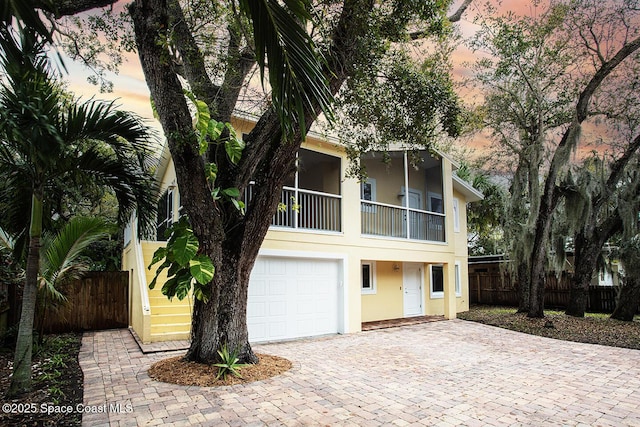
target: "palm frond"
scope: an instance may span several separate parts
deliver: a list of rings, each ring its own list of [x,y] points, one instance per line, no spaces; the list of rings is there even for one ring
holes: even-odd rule
[[[49,42],[52,42],[51,33],[41,18],[36,7],[50,11],[55,9],[53,0],[38,0],[37,2],[32,0],[0,0],[0,19],[5,25],[10,26],[13,22],[14,18],[20,22],[24,27],[32,28],[41,36]]]
[[[58,233],[54,236],[50,235],[43,236],[43,248],[40,263],[40,281],[53,296],[60,296],[57,288],[60,283],[80,277],[86,270],[87,266],[78,260],[85,249],[91,244],[109,236],[112,227],[103,219],[96,217],[75,217]]]
[[[282,6],[277,0],[240,0],[241,9],[253,22],[256,56],[263,79],[268,56],[269,81],[271,85],[273,103],[280,118],[285,136],[290,137],[298,125],[303,137],[306,133],[305,110],[311,111],[318,106],[329,120],[333,119],[332,105],[333,97],[323,70],[324,60],[315,49],[314,44],[305,27],[309,15],[306,9],[307,4],[306,0],[286,0]]]
[[[95,146],[88,149],[77,158],[75,173],[79,173],[91,176],[93,180],[112,189],[118,201],[119,211],[119,223],[125,223],[130,217],[131,213],[135,210],[138,218],[140,230],[148,230],[156,224],[156,201],[153,195],[157,194],[157,185],[151,174],[141,168],[136,158],[119,157],[111,153],[101,151]]]
[[[4,230],[0,227],[0,249],[3,249],[9,251],[13,251],[15,244],[15,239]]]

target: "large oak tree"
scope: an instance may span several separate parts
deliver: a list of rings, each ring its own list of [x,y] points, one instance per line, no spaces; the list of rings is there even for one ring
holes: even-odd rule
[[[204,157],[200,155],[179,76],[184,76],[195,96],[207,104],[216,120],[229,122],[235,109],[239,107],[245,84],[255,64],[254,40],[235,11],[210,10],[230,19],[210,29],[203,24],[202,16],[172,0],[138,0],[130,6],[135,28],[137,47],[148,84],[164,130],[174,162],[183,205],[200,244],[200,251],[212,258],[216,268],[208,301],[196,300],[194,307],[191,344],[187,358],[210,363],[218,358],[216,351],[224,344],[238,351],[242,362],[255,362],[256,358],[249,345],[246,323],[246,308],[249,277],[260,247],[277,207],[283,184],[295,169],[296,155],[305,134],[321,113],[321,105],[312,98],[304,103],[303,116],[295,119],[284,128],[276,110],[268,106],[259,112],[259,118],[253,130],[245,137],[246,147],[239,162],[235,165],[218,146],[212,145]],[[445,24],[445,3],[411,4],[403,1],[382,3],[367,1],[320,2],[309,5],[311,19],[307,25],[323,58],[322,73],[332,95],[342,97],[343,91],[357,98],[363,87],[384,87],[397,93],[416,81],[416,89],[432,89],[418,106],[428,106],[422,110],[409,105],[415,101],[407,96],[384,100],[391,105],[406,108],[407,119],[414,118],[424,125],[413,130],[417,140],[428,124],[430,133],[438,121],[451,132],[455,132],[457,107],[446,78],[424,78],[427,74],[407,61],[397,70],[398,62],[388,60],[391,53],[407,58],[389,44],[410,40],[409,29],[438,33]],[[218,187],[243,190],[254,181],[253,197],[244,214],[226,200],[213,200],[205,171],[205,161],[216,158]],[[214,56],[224,56],[225,60],[216,77],[210,52],[213,47],[197,43],[201,39],[212,39],[217,28],[225,28],[223,48],[213,48]],[[391,80],[384,74],[412,69],[417,78]],[[169,46],[175,49],[180,63],[174,61]],[[269,66],[274,67],[273,58],[269,57]],[[380,71],[373,75],[365,70]]]
[[[608,112],[599,98],[620,67],[626,63],[635,60],[640,44],[637,10],[630,7],[617,7],[611,3],[584,0],[573,2],[556,2],[535,18],[511,16],[487,18],[477,46],[489,48],[494,58],[480,60],[478,76],[488,94],[486,111],[489,123],[502,145],[515,159],[515,164],[505,228],[511,239],[510,255],[514,262],[520,297],[519,309],[532,317],[543,317],[544,288],[548,272],[551,228],[555,212],[565,193],[562,184],[572,154],[579,146],[583,122]],[[623,99],[615,99],[613,103],[623,103]]]

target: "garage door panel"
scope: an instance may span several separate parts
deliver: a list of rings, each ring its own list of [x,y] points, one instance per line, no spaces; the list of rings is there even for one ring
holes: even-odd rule
[[[271,259],[267,263],[268,268],[267,269],[269,274],[272,275],[276,275],[285,276],[287,273],[287,263],[284,261],[275,259]]]
[[[282,280],[271,280],[273,281],[269,281],[268,288],[268,294],[271,295],[279,295],[281,296],[286,295],[287,289],[287,285],[286,281]]]
[[[283,321],[279,322],[275,321],[268,322],[267,328],[269,332],[269,339],[283,339],[287,338],[287,322]]]
[[[338,262],[334,260],[314,260],[289,258],[259,257],[252,272],[249,288],[248,311],[247,315],[250,341],[268,341],[334,333],[338,332]]]
[[[287,305],[285,301],[272,301],[269,305],[269,309],[268,313],[269,317],[273,318],[282,317],[286,317],[287,313]]]

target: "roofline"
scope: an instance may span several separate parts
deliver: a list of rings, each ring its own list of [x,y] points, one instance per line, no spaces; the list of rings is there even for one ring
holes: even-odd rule
[[[473,202],[483,200],[484,196],[481,192],[476,189],[469,183],[461,178],[456,174],[452,172],[452,179],[454,186],[454,188],[458,187],[458,191],[462,192],[467,198],[467,202]]]

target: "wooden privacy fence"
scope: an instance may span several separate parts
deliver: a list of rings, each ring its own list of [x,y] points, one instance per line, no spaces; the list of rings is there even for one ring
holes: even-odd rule
[[[55,333],[74,331],[99,330],[128,327],[129,277],[128,272],[118,271],[114,272],[90,272],[82,278],[67,285],[64,292],[68,299],[67,303],[59,308],[51,308],[47,310],[44,319],[44,331]]]
[[[470,302],[481,304],[519,306],[516,288],[509,275],[493,271],[495,272],[469,272],[469,280]],[[554,275],[549,275],[545,288],[545,308],[566,308],[569,302],[570,290],[570,275],[565,272],[559,279]],[[614,311],[616,296],[616,288],[608,286],[590,286],[587,311],[609,313]]]

